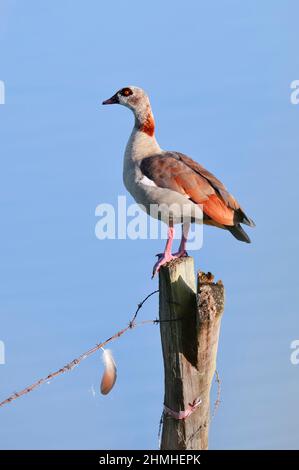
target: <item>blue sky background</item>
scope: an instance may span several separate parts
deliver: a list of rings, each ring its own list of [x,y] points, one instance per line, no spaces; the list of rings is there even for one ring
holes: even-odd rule
[[[299,338],[298,309],[298,135],[299,106],[290,105],[290,83],[299,77],[298,34],[298,1],[176,1],[128,2],[0,0],[0,79],[6,83],[6,104],[0,107],[0,138],[1,160],[0,187],[1,230],[0,235],[0,339],[6,344],[6,365],[0,365],[0,399],[58,368],[126,324],[138,302],[158,285],[150,277],[155,253],[160,252],[164,241],[99,240],[94,236],[96,206],[102,202],[115,203],[119,194],[126,194],[122,181],[122,154],[134,120],[126,109],[100,107],[100,102],[128,83],[140,86],[149,91],[157,123],[157,137],[162,148],[180,150],[195,158],[222,179],[256,222],[258,228],[250,230],[251,246],[237,242],[230,234],[210,228],[204,229],[204,249],[193,253],[197,268],[211,271],[225,283],[227,298],[217,364],[222,381],[222,404],[211,426],[210,447],[214,449],[243,448],[299,448],[298,408],[299,368],[290,364],[290,341]],[[91,388],[98,390],[102,369],[100,353],[85,361],[79,368],[0,410],[0,449],[116,449],[158,448],[157,434],[163,399],[163,376],[159,328],[148,326],[132,331],[112,345],[119,371],[117,385],[109,397],[93,396]],[[155,297],[141,311],[140,318],[156,318],[158,305]]]

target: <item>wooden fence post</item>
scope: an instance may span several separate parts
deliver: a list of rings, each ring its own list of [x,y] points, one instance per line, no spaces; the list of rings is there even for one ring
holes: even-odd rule
[[[197,289],[195,279],[193,258],[187,257],[171,262],[160,270],[159,279],[159,304],[160,324],[165,376],[165,386],[164,405],[169,409],[177,413],[184,411],[199,398],[201,402],[193,412],[186,419],[177,419],[164,409],[161,445],[161,449],[173,450],[195,450],[208,448],[208,435],[210,416],[210,390],[216,367],[216,360],[221,318],[224,307],[224,288],[221,282],[213,283],[213,276],[209,274],[199,273]]]

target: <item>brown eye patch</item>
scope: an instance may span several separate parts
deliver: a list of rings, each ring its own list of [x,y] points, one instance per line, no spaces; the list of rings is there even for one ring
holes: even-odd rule
[[[129,88],[123,88],[120,92],[120,94],[123,96],[127,96],[125,97],[132,95],[133,93],[133,91]]]

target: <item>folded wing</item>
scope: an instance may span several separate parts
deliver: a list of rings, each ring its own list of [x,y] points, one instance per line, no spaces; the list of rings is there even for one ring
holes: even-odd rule
[[[206,224],[207,223],[229,229],[235,236],[238,235],[238,229],[240,222],[254,227],[254,222],[246,215],[235,198],[229,193],[221,181],[199,164],[185,155],[177,152],[163,152],[163,153],[144,158],[141,162],[140,167],[142,173],[159,187],[166,188],[180,193],[184,195],[195,203],[202,205]]]

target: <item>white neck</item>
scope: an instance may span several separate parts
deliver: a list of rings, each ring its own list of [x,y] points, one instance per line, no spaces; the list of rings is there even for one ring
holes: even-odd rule
[[[130,160],[135,162],[142,159],[146,157],[157,153],[161,151],[161,149],[155,137],[155,135],[151,136],[134,126],[126,147],[125,154],[125,160]]]
[[[139,162],[144,158],[161,152],[161,149],[154,135],[150,136],[144,132],[134,126],[130,137],[127,144],[124,157],[123,168],[123,177],[124,183],[129,192],[135,197],[134,193],[136,184],[136,180],[138,179],[140,173]]]

